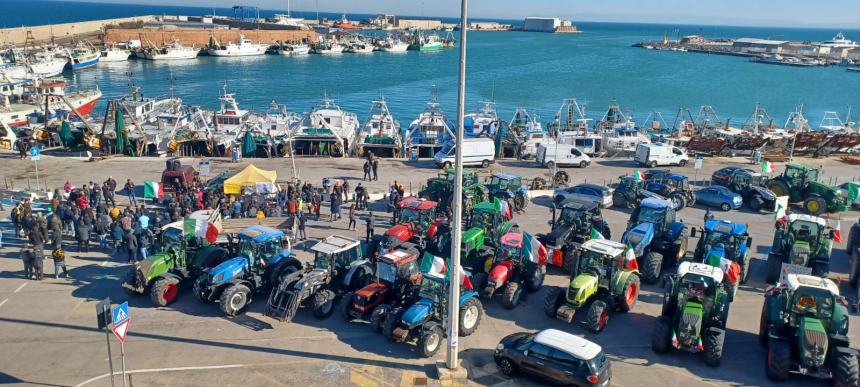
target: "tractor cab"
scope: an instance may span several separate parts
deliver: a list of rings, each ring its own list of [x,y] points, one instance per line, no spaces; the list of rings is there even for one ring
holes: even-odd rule
[[[525,208],[528,202],[528,190],[523,186],[521,176],[507,173],[495,173],[489,178],[489,183],[485,185],[490,197],[497,198],[511,202],[515,211],[520,211]]]
[[[397,204],[400,212],[397,224],[388,229],[385,233],[386,243],[389,247],[384,251],[388,251],[392,248],[396,247],[397,241],[402,242],[413,241],[417,243],[423,243],[425,239],[434,238],[440,221],[436,216],[437,202],[413,197],[409,197],[402,200]]]
[[[824,232],[826,228],[826,224],[823,219],[803,214],[791,214],[788,219],[788,223],[784,232],[776,232],[785,238],[780,242],[786,249],[789,253],[789,259],[790,263],[804,266],[808,263],[811,256],[819,249]]]
[[[790,163],[786,165],[786,169],[781,177],[789,186],[789,192],[778,192],[779,196],[789,195],[793,197],[795,196],[795,192],[794,187],[804,187],[808,186],[810,182],[817,182],[819,177],[820,172],[819,169],[809,166]]]
[[[692,191],[688,177],[680,174],[670,173],[662,176],[659,180],[651,180],[645,183],[645,190],[652,192],[667,198],[672,201],[675,208],[679,210],[695,202],[695,196]]]
[[[392,305],[399,305],[404,301],[413,298],[423,278],[418,261],[418,251],[395,250],[382,255],[375,260],[375,281],[356,291],[345,303],[347,310],[347,318],[366,316],[370,313],[381,314],[372,320],[378,328],[384,313],[390,310]],[[372,312],[377,308],[384,304],[378,312]]]
[[[695,260],[722,269],[730,283],[734,285],[745,282],[748,272],[749,259],[748,255],[752,240],[748,233],[748,226],[724,220],[708,220],[701,230],[701,234],[694,254]],[[696,229],[692,227],[692,236],[696,237]]]
[[[836,232],[826,225],[825,219],[805,214],[796,214],[792,213],[786,218],[781,219],[776,225],[771,249],[768,254],[767,262],[766,281],[771,284],[779,280],[785,265],[793,265],[812,268],[812,274],[816,276],[825,277],[829,274],[831,251]]]
[[[340,236],[329,236],[315,245],[310,249],[315,253],[313,265],[315,269],[331,270],[336,277],[340,274],[345,274],[344,269],[351,267],[353,263],[359,261],[363,258],[361,242],[351,238]]]
[[[664,199],[648,198],[642,201],[638,207],[634,210],[628,223],[628,230],[631,226],[640,225],[644,223],[652,224],[654,226],[655,234],[659,235],[669,229],[676,220],[676,212],[672,202]]]
[[[522,258],[523,236],[522,234],[514,232],[510,232],[501,237],[501,239],[495,257],[496,261],[501,261],[506,260],[520,263]]]
[[[415,284],[420,283],[422,276],[418,262],[418,253],[414,251],[396,250],[378,257],[376,261],[376,272],[377,282],[383,282],[392,285],[402,282],[409,282]]]
[[[264,268],[272,263],[273,258],[282,256],[289,242],[283,231],[263,226],[255,225],[242,230],[238,236],[237,255],[247,257],[250,267],[259,267]],[[287,250],[286,255],[290,254]]]
[[[678,272],[679,283],[680,289],[678,299],[680,310],[684,310],[685,305],[690,301],[694,301],[707,308],[714,300],[718,289],[722,284],[724,273],[720,268],[705,264],[688,262],[685,262],[679,265]]]

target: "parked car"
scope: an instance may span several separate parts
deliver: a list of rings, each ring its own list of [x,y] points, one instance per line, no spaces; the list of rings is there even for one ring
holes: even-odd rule
[[[852,182],[847,182],[840,184],[842,185],[837,186],[842,189],[846,192],[850,192],[849,185],[853,185],[859,189],[860,189],[860,182],[850,181]],[[860,207],[860,195],[857,196],[851,204],[854,207]]]
[[[598,202],[600,206],[604,208],[611,207],[613,204],[613,190],[607,187],[595,184],[586,183],[570,187],[559,188],[554,191],[553,195],[556,205],[560,204],[569,199],[575,198],[592,200]]]
[[[706,205],[720,208],[724,211],[729,211],[733,209],[740,209],[743,204],[742,196],[733,192],[726,187],[714,185],[695,191],[696,202]]]
[[[556,329],[547,329],[534,334],[526,333],[516,333],[503,338],[495,349],[494,360],[502,373],[509,375],[520,372],[536,375],[556,385],[571,386],[606,386],[610,384],[611,376],[611,364],[600,346],[583,338]]]
[[[712,174],[711,179],[713,183],[722,185],[726,185],[731,182],[732,177],[736,170],[740,170],[745,168],[735,166],[731,166],[722,168],[716,171]]]

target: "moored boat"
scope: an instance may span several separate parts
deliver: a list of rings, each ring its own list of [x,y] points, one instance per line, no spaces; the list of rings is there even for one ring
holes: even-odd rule
[[[383,96],[379,101],[373,101],[372,106],[368,114],[367,119],[358,135],[356,150],[356,156],[363,157],[367,151],[371,151],[375,156],[386,157],[399,157],[402,146],[402,137],[400,123],[393,117],[388,108],[386,101]]]
[[[304,114],[301,120],[293,125],[290,141],[295,155],[345,157],[353,145],[359,124],[356,114],[343,111],[334,101],[326,96],[320,105],[315,106],[311,111]]]
[[[72,49],[66,51],[68,60],[67,68],[73,71],[78,71],[97,66],[101,58],[101,54],[89,41],[83,40],[77,43]]]
[[[428,102],[424,111],[409,125],[405,139],[406,143],[405,148],[409,151],[413,150],[417,153],[418,157],[432,156],[442,149],[445,141],[455,137],[453,132],[454,124],[450,122],[445,114],[440,107],[435,97]]]
[[[105,47],[101,52],[101,56],[100,61],[105,62],[118,62],[127,61],[131,54],[130,50],[113,45]]]
[[[178,40],[174,40],[172,43],[159,47],[153,46],[144,50],[143,53],[145,59],[152,60],[175,60],[192,59],[197,57],[199,53],[199,49],[193,45],[189,46],[182,45]]]
[[[265,53],[268,48],[268,45],[254,43],[243,35],[240,35],[236,42],[230,42],[225,45],[221,45],[214,36],[211,39],[210,48],[206,50],[209,55],[221,57],[253,56],[266,54]]]

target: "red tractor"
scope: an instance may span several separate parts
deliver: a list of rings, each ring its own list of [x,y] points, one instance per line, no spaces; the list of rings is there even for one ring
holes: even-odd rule
[[[357,319],[369,321],[373,329],[378,332],[382,332],[382,324],[387,314],[392,308],[412,304],[417,296],[423,277],[418,260],[420,253],[416,250],[402,250],[398,249],[384,254],[376,259],[376,280],[357,291],[347,293],[341,303],[341,314],[348,322]]]
[[[546,265],[547,251],[532,235],[515,232],[509,232],[501,237],[491,267],[488,267],[488,273],[476,273],[474,281],[477,289],[482,289],[482,296],[489,299],[502,288],[502,305],[508,309],[514,309],[522,297],[523,288],[529,292],[539,291],[542,286],[546,272]]]
[[[384,239],[380,242],[382,247],[384,247],[383,253],[391,250],[401,243],[408,242],[413,242],[424,248],[428,241],[434,240],[439,225],[447,222],[446,218],[436,216],[436,212],[437,202],[427,200],[414,197],[409,197],[401,200],[397,205],[399,210],[398,222],[384,233]]]

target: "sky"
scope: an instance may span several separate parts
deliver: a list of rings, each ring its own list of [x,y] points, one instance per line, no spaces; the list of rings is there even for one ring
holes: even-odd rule
[[[808,27],[860,28],[860,1],[854,0],[613,0],[470,0],[469,5],[470,18],[487,18],[522,19],[527,16],[557,17],[578,21],[633,22],[679,24]],[[375,13],[389,13],[414,16],[459,16],[460,1],[456,0],[291,0],[292,10],[311,11],[318,9],[324,12]],[[228,7],[239,4],[269,9],[286,9],[287,0],[80,0],[115,3],[155,4],[210,7],[215,6]]]

